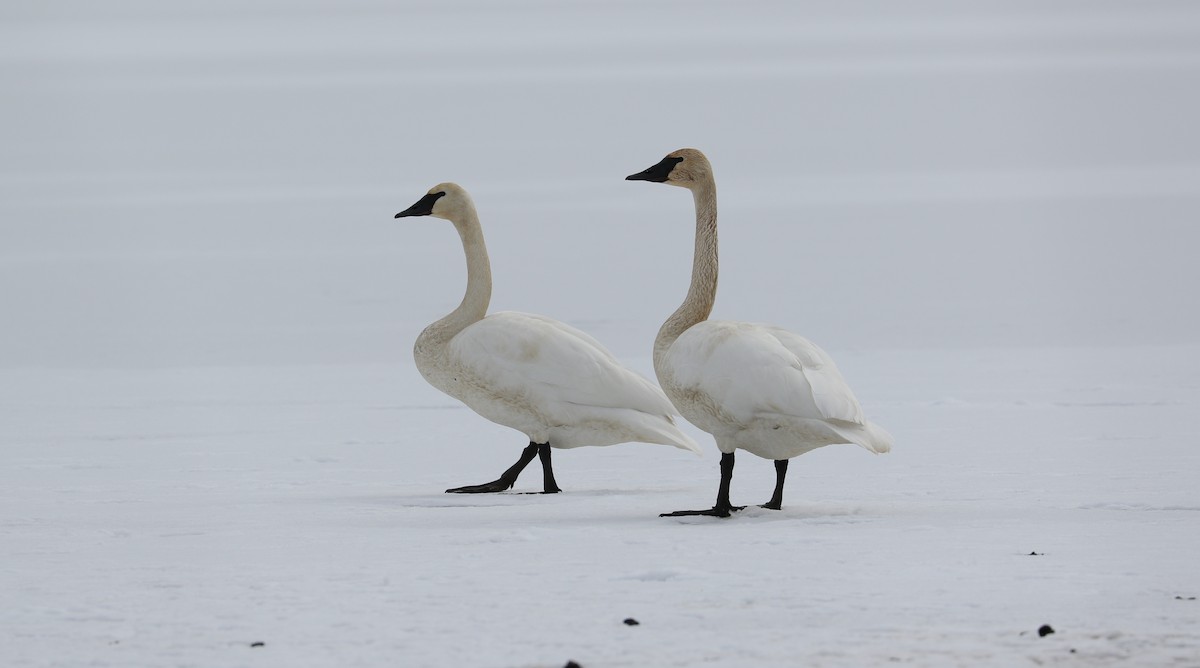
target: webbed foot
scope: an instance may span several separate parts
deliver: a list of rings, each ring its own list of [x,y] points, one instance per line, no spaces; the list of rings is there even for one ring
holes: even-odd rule
[[[729,517],[732,512],[737,512],[743,510],[746,506],[714,506],[713,508],[702,510],[686,510],[660,514],[660,517],[693,516],[702,516]]]
[[[472,493],[492,493],[503,492],[511,488],[514,483],[505,481],[501,479],[488,483],[477,485],[471,485],[448,489],[447,488],[446,493],[457,493],[461,494]]]

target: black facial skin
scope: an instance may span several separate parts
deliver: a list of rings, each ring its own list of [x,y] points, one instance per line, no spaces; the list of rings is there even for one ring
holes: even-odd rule
[[[425,216],[431,214],[435,202],[441,197],[445,196],[446,192],[440,192],[427,194],[407,209],[395,215],[395,218],[414,216]]]
[[[670,173],[678,163],[682,162],[684,158],[678,157],[667,157],[655,165],[641,172],[626,177],[626,180],[640,180],[663,183],[667,181]]]

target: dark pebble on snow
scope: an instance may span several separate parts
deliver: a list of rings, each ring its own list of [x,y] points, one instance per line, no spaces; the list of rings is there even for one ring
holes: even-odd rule
[[[259,641],[261,642],[254,642],[250,644],[250,647],[255,648],[260,647],[264,647],[266,643]]]
[[[632,618],[627,618],[623,620],[624,624],[628,626],[636,626],[640,624],[636,619]]]
[[[1195,596],[1186,597],[1180,596],[1175,596],[1176,601],[1177,600],[1183,600],[1192,601],[1197,600]]]
[[[1031,551],[1028,556],[1044,556],[1044,553],[1039,553],[1035,551]]]
[[[1051,634],[1055,633],[1054,629],[1048,625],[1042,625],[1038,630],[1039,637],[1044,637]]]
[[[573,660],[569,660],[565,665],[564,668],[582,668],[582,666]]]

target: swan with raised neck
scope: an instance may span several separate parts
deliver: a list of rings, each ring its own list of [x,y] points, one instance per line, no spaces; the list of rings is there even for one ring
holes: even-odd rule
[[[679,511],[665,515],[712,515],[725,517],[741,507],[732,506],[728,497],[735,451],[740,448],[776,462],[776,487],[765,508],[780,509],[789,459],[827,444],[852,443],[878,454],[891,450],[892,436],[864,418],[863,410],[829,355],[808,340],[781,328],[741,322],[708,320],[715,301],[718,273],[717,208],[715,180],[711,163],[701,151],[690,147],[674,151],[648,169],[625,178],[685,187],[692,192],[696,216],[695,243],[690,286],[684,301],[664,322],[654,342],[654,367],[661,387],[685,418],[713,436],[721,453],[721,482],[714,508],[695,511]]]
[[[458,307],[423,330],[414,344],[414,358],[421,375],[434,387],[459,400],[485,418],[525,433],[529,440],[518,461],[493,482],[448,489],[456,493],[500,492],[511,488],[524,467],[537,455],[543,467],[543,485],[545,493],[560,492],[552,472],[551,449],[613,444],[634,441],[669,445],[699,453],[699,447],[674,424],[675,408],[657,386],[619,363],[598,341],[578,330],[544,316],[512,312],[487,314],[492,288],[490,262],[475,205],[466,190],[454,183],[441,183],[396,217],[431,216],[451,221],[460,236],[467,264],[467,287]]]

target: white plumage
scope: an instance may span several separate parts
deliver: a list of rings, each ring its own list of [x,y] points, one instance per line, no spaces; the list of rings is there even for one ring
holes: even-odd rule
[[[397,217],[430,215],[450,220],[460,235],[467,261],[468,284],[462,303],[452,312],[424,329],[414,345],[414,360],[423,377],[433,386],[459,400],[485,418],[525,433],[530,441],[518,462],[494,482],[446,490],[452,492],[493,492],[507,490],[536,453],[542,460],[545,492],[559,491],[553,476],[549,449],[608,445],[633,441],[670,445],[700,454],[698,445],[678,429],[673,420],[676,411],[663,392],[652,383],[619,363],[597,340],[579,330],[540,315],[510,312],[486,315],[491,293],[490,264],[474,204],[466,191],[454,183],[442,183]]]

